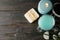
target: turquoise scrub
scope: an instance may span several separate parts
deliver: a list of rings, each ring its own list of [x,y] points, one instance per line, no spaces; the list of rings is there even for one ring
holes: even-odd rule
[[[41,0],[38,4],[38,12],[42,14],[47,14],[52,8],[52,2],[49,0]]]
[[[38,21],[38,27],[42,29],[43,30],[51,30],[54,26],[55,24],[55,20],[53,16],[49,15],[44,15],[40,17]]]

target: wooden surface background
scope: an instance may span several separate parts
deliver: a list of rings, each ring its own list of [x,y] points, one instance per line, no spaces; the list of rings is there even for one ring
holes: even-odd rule
[[[41,34],[36,31],[37,23],[37,21],[35,21],[35,22],[31,24],[25,19],[24,15],[29,9],[33,8],[37,10],[37,8],[38,2],[41,0],[0,0],[0,40],[44,40]],[[54,1],[56,0],[52,1],[53,3],[57,1]]]

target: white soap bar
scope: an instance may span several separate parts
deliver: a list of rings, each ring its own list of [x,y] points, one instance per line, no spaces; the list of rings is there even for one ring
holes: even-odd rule
[[[44,39],[49,40],[49,32],[48,31],[44,33],[43,36]]]
[[[53,39],[56,40],[57,40],[57,35],[53,35]]]
[[[60,32],[58,32],[58,36],[60,37]]]
[[[27,12],[25,13],[27,14],[24,14],[25,17],[29,22],[30,23],[34,22],[39,16],[39,15],[33,8],[31,9]]]

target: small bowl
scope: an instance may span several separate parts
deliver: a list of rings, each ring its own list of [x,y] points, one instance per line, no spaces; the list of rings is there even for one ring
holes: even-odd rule
[[[55,16],[60,17],[60,3],[55,3],[53,7],[52,11]]]

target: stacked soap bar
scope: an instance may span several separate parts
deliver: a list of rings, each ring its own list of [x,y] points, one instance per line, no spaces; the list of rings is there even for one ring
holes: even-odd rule
[[[39,16],[37,12],[32,8],[33,9],[31,9],[27,12],[26,13],[24,16],[25,16],[25,17],[29,22],[30,23],[34,22]]]

